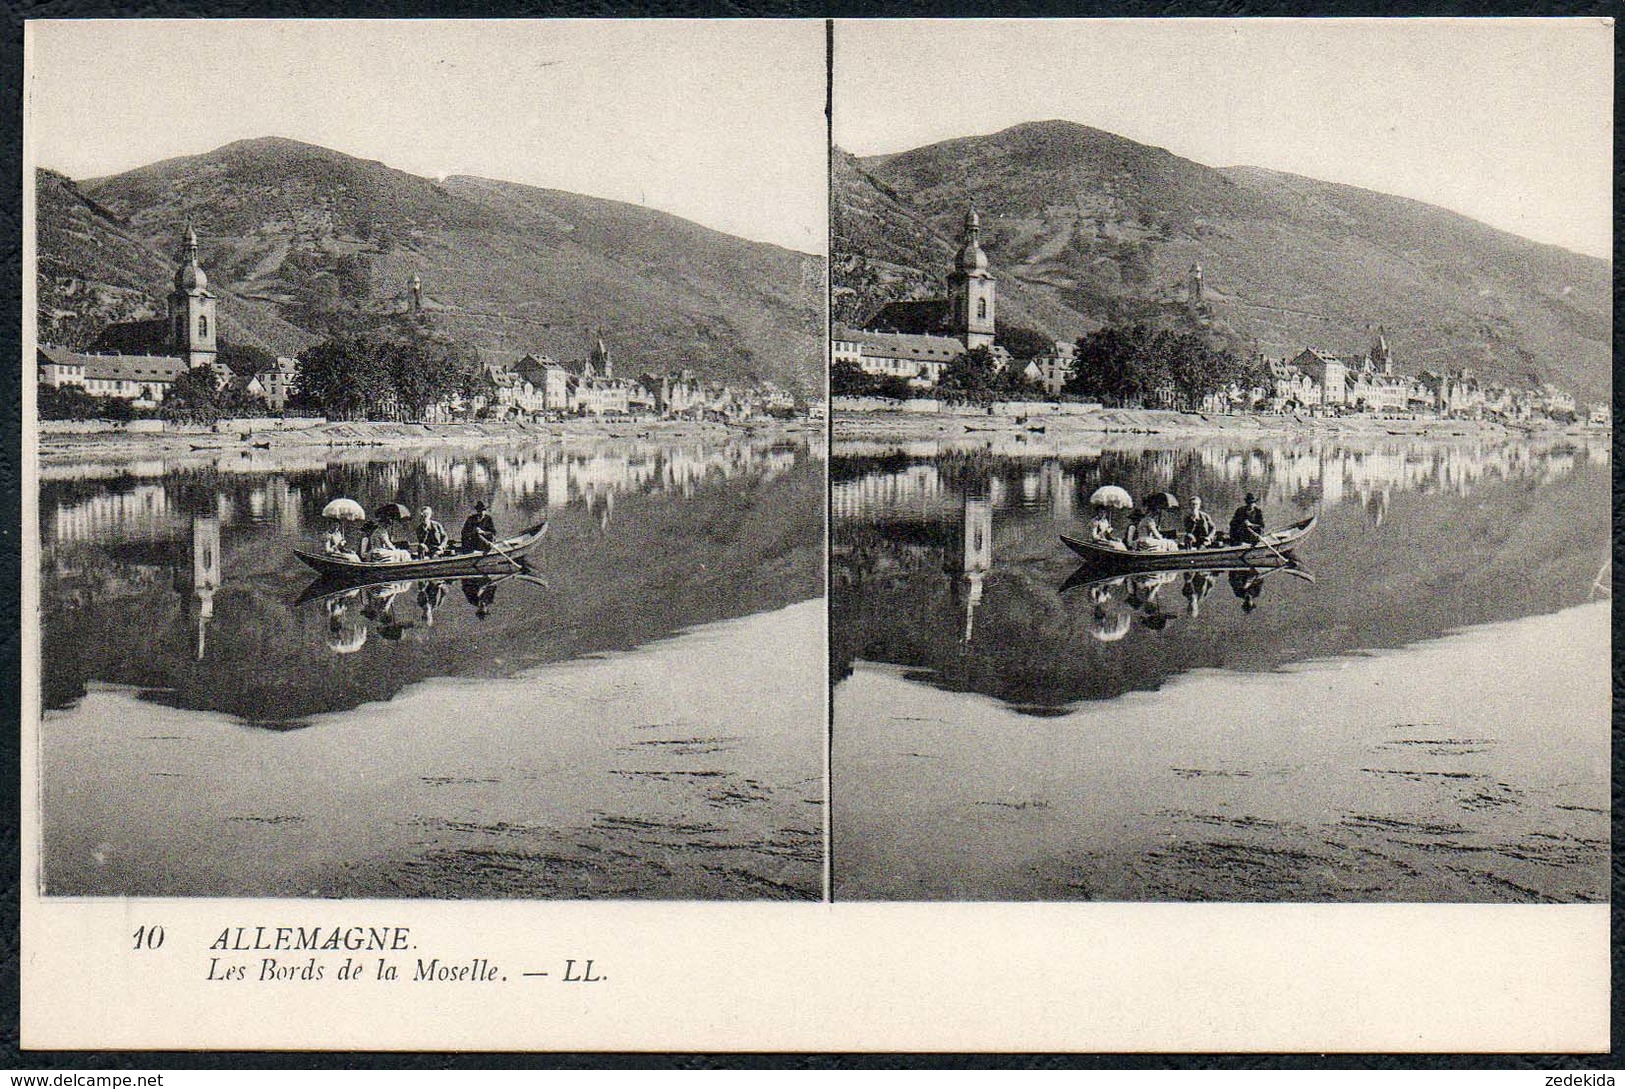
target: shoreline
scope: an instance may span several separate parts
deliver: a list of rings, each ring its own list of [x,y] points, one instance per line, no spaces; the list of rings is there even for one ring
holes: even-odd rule
[[[1391,419],[1363,416],[1331,417],[1247,415],[1214,415],[1150,409],[1101,409],[1085,414],[1034,414],[1027,417],[947,412],[920,413],[900,410],[871,411],[835,410],[831,419],[833,442],[918,442],[952,440],[981,441],[1020,437],[1027,442],[1124,436],[1203,439],[1341,437],[1461,438],[1605,435],[1611,431],[1582,424],[1510,424],[1492,421],[1402,418]]]
[[[223,454],[284,452],[311,455],[366,450],[392,451],[419,448],[485,448],[634,440],[714,443],[753,438],[789,439],[822,436],[824,423],[816,420],[765,420],[742,424],[667,420],[623,421],[574,420],[551,423],[403,423],[372,421],[332,422],[306,428],[215,431],[204,427],[156,432],[134,432],[113,428],[98,431],[52,430],[53,421],[40,421],[36,431],[36,448],[41,466],[83,461],[210,460]]]

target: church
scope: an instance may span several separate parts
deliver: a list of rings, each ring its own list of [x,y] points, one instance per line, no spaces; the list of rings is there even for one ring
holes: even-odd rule
[[[105,327],[86,353],[44,344],[37,348],[39,382],[57,388],[74,385],[93,395],[131,400],[137,407],[154,407],[162,402],[169,387],[182,372],[199,367],[209,368],[221,382],[235,380],[218,358],[217,295],[208,288],[208,278],[199,262],[197,234],[188,224],[183,250],[167,300],[167,317],[115,323]],[[249,379],[249,390],[263,394],[272,409],[282,408],[295,361],[279,359],[275,371]]]
[[[945,366],[970,349],[986,348],[1001,368],[1013,362],[1007,350],[996,342],[996,281],[980,243],[981,225],[978,213],[970,207],[963,222],[961,243],[946,281],[947,297],[891,302],[872,315],[859,330],[836,325],[831,331],[831,362],[855,364],[867,374],[902,379],[919,390],[937,386]],[[1028,361],[1022,373],[1030,384],[1051,396],[1058,395],[1074,371],[1074,345],[1057,341],[1052,351]]]
[[[1005,350],[995,344],[996,320],[995,278],[989,273],[987,257],[980,244],[980,219],[973,207],[965,215],[961,244],[947,279],[948,297],[891,302],[869,318],[860,330],[837,325],[831,331],[831,363],[850,362],[872,375],[900,378],[917,387],[935,387],[945,366],[970,349],[982,347],[1007,360]]]

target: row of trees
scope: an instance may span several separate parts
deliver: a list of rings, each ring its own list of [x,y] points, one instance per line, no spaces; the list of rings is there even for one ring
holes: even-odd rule
[[[1188,405],[1196,403],[1209,394],[1221,392],[1235,385],[1244,389],[1269,383],[1268,371],[1258,359],[1247,360],[1213,345],[1200,335],[1163,330],[1155,332],[1145,324],[1107,327],[1078,339],[1073,374],[1064,388],[1066,392],[1116,405],[1153,402],[1161,391],[1171,388],[1177,399]]]
[[[1118,405],[1155,403],[1169,390],[1176,401],[1189,405],[1236,385],[1244,389],[1269,383],[1269,374],[1259,360],[1247,360],[1214,345],[1198,334],[1152,329],[1144,324],[1104,328],[1077,340],[1073,373],[1063,388],[1063,395]],[[947,399],[976,402],[1046,396],[1042,389],[1024,375],[1026,361],[1040,354],[1040,337],[1033,333],[1021,347],[1029,354],[1015,355],[1005,364],[988,348],[978,347],[961,354],[943,368],[935,392]],[[831,389],[834,394],[906,397],[919,394],[900,378],[867,374],[854,363],[842,361],[832,367]]]
[[[480,367],[472,355],[422,329],[405,332],[381,330],[335,336],[302,353],[295,381],[294,406],[319,411],[334,419],[392,416],[405,419],[423,419],[430,407],[450,397],[471,398],[483,388]]]

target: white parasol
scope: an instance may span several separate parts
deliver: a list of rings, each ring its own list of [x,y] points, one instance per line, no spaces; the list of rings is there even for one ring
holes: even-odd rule
[[[349,498],[340,498],[332,501],[324,507],[321,513],[323,518],[345,521],[362,521],[366,519],[365,511],[359,503]]]
[[[1131,509],[1134,504],[1131,496],[1124,488],[1114,485],[1107,485],[1096,490],[1089,498],[1089,505],[1097,507],[1105,507],[1123,509]]]

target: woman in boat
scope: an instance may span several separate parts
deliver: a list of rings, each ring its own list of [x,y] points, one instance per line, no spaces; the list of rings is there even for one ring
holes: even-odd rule
[[[342,524],[336,524],[324,540],[323,550],[325,555],[334,558],[357,562],[362,558],[351,548]]]
[[[1176,550],[1178,546],[1177,542],[1163,534],[1154,512],[1149,511],[1136,511],[1139,520],[1131,525],[1129,545],[1130,550],[1162,552]]]
[[[1104,508],[1096,510],[1096,515],[1089,528],[1090,540],[1095,543],[1116,549],[1125,550],[1127,546],[1115,537],[1115,530],[1108,514]]]
[[[412,559],[410,552],[395,545],[390,536],[386,525],[380,522],[370,521],[362,526],[364,537],[362,559],[368,562],[399,562]]]

